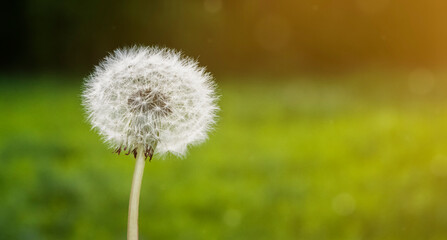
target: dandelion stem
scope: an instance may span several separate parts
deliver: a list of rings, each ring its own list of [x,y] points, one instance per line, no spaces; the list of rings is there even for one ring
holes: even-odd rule
[[[130,197],[129,202],[128,217],[127,240],[138,240],[138,221],[139,203],[139,199],[142,180],[144,170],[145,162],[144,149],[142,146],[138,148],[137,153],[134,173],[132,183]]]

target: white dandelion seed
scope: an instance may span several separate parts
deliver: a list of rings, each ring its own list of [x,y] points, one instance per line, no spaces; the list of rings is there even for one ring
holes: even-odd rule
[[[106,142],[119,153],[123,150],[136,155],[138,148],[144,148],[146,156],[152,157],[153,153],[161,155],[168,153],[172,153],[179,156],[184,155],[189,145],[194,145],[202,142],[207,138],[207,134],[214,122],[217,110],[215,88],[211,76],[192,59],[182,57],[180,53],[175,51],[161,48],[134,47],[127,49],[119,49],[109,56],[96,68],[94,73],[86,80],[86,86],[83,96],[83,101],[93,128],[97,130]]]
[[[119,155],[122,150],[134,155],[136,162],[129,203],[128,227],[127,240],[138,240],[138,214],[139,198],[144,166],[146,158],[152,159],[154,154],[161,155],[168,153],[183,156],[189,146],[203,142],[207,137],[207,133],[215,122],[217,108],[215,86],[210,75],[193,60],[182,56],[179,52],[163,48],[151,47],[134,47],[117,50],[97,66],[93,74],[86,79],[85,88],[83,95],[83,104],[87,111],[90,122],[103,138]]]

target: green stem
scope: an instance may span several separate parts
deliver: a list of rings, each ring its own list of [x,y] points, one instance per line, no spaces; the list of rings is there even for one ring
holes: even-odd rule
[[[128,220],[127,236],[127,240],[138,240],[138,221],[139,203],[139,199],[142,180],[144,169],[145,164],[144,147],[138,147],[137,153],[134,173],[132,183],[130,197],[129,201]]]

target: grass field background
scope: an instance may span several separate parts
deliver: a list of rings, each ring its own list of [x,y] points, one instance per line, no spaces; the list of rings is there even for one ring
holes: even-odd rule
[[[301,76],[278,78],[254,77],[218,77],[221,110],[219,121],[207,142],[200,146],[191,148],[185,159],[155,157],[145,168],[140,205],[140,239],[344,239],[447,239],[447,78],[440,75],[428,82],[408,77],[404,74],[359,74],[338,77],[309,77]],[[0,239],[126,239],[128,199],[134,164],[132,156],[115,156],[89,127],[80,104],[81,77],[40,76],[1,76],[0,88]]]

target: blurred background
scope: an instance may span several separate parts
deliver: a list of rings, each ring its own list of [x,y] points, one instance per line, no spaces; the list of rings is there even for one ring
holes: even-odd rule
[[[135,45],[158,45],[178,49],[196,59],[214,75],[219,86],[221,112],[218,124],[205,144],[192,148],[185,159],[155,157],[145,168],[140,205],[140,239],[447,239],[447,93],[447,2],[440,0],[350,0],[338,1],[316,0],[301,1],[283,0],[216,0],[90,1],[20,0],[3,3],[0,79],[0,239],[126,239],[128,199],[134,164],[132,156],[115,156],[91,129],[85,118],[80,99],[83,80],[100,60],[116,48]]]

